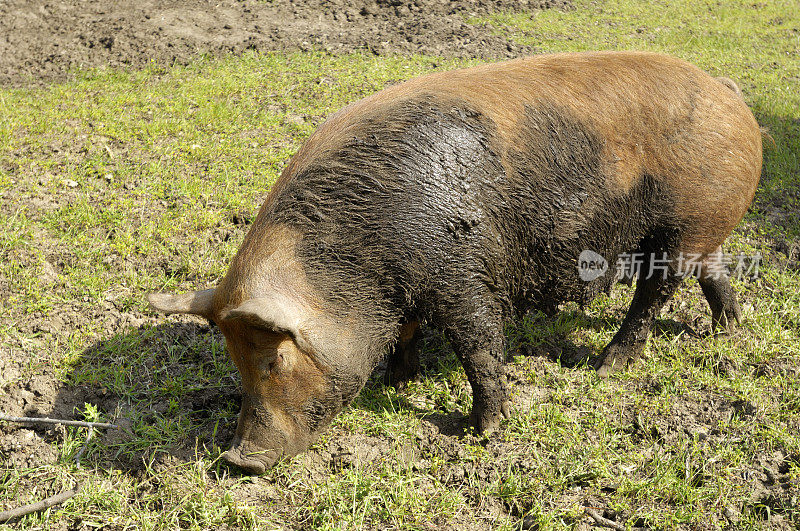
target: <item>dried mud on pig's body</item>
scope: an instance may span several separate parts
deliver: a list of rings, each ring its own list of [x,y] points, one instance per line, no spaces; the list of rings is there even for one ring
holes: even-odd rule
[[[601,376],[621,368],[640,355],[658,312],[682,282],[680,255],[702,257],[698,280],[712,309],[714,327],[731,327],[741,314],[727,276],[717,276],[720,246],[751,203],[761,171],[761,132],[752,114],[732,88],[680,59],[644,52],[600,52],[542,56],[429,75],[383,90],[332,115],[297,153],[274,186],[226,275],[216,289],[182,295],[155,295],[150,299],[157,310],[200,314],[218,323],[242,377],[244,397],[235,440],[226,458],[248,470],[259,473],[282,456],[302,452],[334,415],[357,394],[379,361],[389,355],[390,382],[412,377],[417,368],[414,340],[420,320],[444,330],[467,373],[473,393],[472,426],[481,431],[493,430],[508,411],[504,368],[504,322],[533,306],[551,308],[565,301],[586,302],[609,287],[615,275],[618,255],[640,252],[645,258],[628,316],[596,362]],[[609,262],[607,274],[587,280],[578,273],[578,256],[589,249]],[[669,270],[650,275],[649,265],[667,256]]]

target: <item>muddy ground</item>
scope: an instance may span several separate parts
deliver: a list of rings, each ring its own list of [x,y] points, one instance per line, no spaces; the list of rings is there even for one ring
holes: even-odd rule
[[[37,85],[67,79],[76,68],[163,65],[188,62],[199,54],[239,53],[245,50],[299,50],[319,48],[335,53],[366,49],[375,54],[412,53],[492,59],[522,56],[537,51],[492,34],[489,27],[464,24],[464,17],[503,9],[570,8],[569,0],[491,1],[481,0],[397,2],[393,0],[371,2],[336,0],[219,1],[212,7],[202,1],[82,1],[11,0],[0,4],[0,83],[6,86]],[[467,417],[458,411],[449,417],[427,418],[410,443],[405,457],[421,470],[429,472],[431,460],[450,464],[436,468],[437,480],[466,490],[480,508],[476,513],[488,517],[499,514],[520,515],[526,508],[481,497],[481,485],[497,480],[506,465],[532,474],[522,451],[495,437],[486,444],[487,453],[498,461],[494,466],[489,459],[475,469],[466,469],[461,461],[470,438],[463,436]],[[72,417],[76,406],[91,402],[107,413],[120,412],[119,399],[105,388],[64,386],[55,372],[45,367],[31,380],[18,381],[23,368],[14,353],[35,346],[21,343],[0,351],[0,411],[15,415]],[[162,318],[108,304],[91,313],[66,303],[49,317],[18,324],[22,330],[68,336],[69,331],[94,322],[109,337],[157,325],[146,341],[155,344],[221,341],[218,331],[189,318],[166,324]],[[734,416],[755,418],[759,413],[752,404],[715,395],[679,402],[669,413],[654,417],[645,430],[629,410],[616,421],[634,436],[669,441],[690,436],[718,445],[724,436],[714,429]],[[326,475],[327,470],[370,465],[395,451],[385,439],[337,431],[329,441],[306,456],[308,478]],[[740,484],[751,491],[751,507],[766,507],[778,513],[799,494],[797,487],[789,484],[787,473],[800,458],[777,449],[749,467]],[[35,467],[58,460],[53,444],[63,436],[63,428],[31,429],[0,425],[0,456],[8,467]],[[232,435],[233,423],[217,427],[210,413],[222,403],[238,401],[238,385],[233,379],[215,390],[193,392],[180,406],[198,417],[209,416],[207,429],[195,434],[200,441],[224,445]],[[527,359],[514,370],[556,374],[565,351],[575,346],[555,338],[553,349],[525,351],[525,345],[516,345]],[[526,387],[520,379],[516,404],[522,408],[533,396],[546,403],[550,390]],[[798,368],[776,361],[773,365],[753,368],[721,366],[720,371],[786,371],[799,379]],[[244,500],[280,502],[279,495],[248,490],[244,484],[235,494]],[[191,459],[193,446],[174,449],[170,459]],[[232,219],[228,236],[240,237],[248,225]],[[575,498],[602,508],[602,496],[583,497],[578,490]],[[143,464],[134,461],[108,464],[127,467],[135,473]],[[435,371],[435,359],[423,359],[424,371]],[[467,517],[460,524],[466,528],[483,528]],[[740,435],[744,439],[758,435],[745,426]],[[430,331],[424,341],[429,344],[442,340]],[[114,347],[101,343],[86,353]],[[54,268],[58,268],[58,256],[50,256]],[[716,474],[711,463],[703,474]],[[379,374],[368,385],[379,386]],[[611,484],[602,487],[610,492],[618,486]],[[102,442],[113,445],[113,434]]]
[[[514,57],[531,53],[530,47],[516,45],[490,33],[489,28],[467,25],[464,18],[498,11],[554,7],[568,10],[571,0],[461,0],[453,2],[436,0],[394,1],[305,0],[301,1],[226,0],[211,3],[197,0],[170,1],[158,0],[108,2],[75,0],[59,1],[35,0],[13,0],[0,3],[0,84],[36,84],[65,79],[73,69],[81,67],[126,66],[137,68],[152,63],[163,65],[187,62],[198,54],[238,53],[247,50],[300,50],[319,48],[335,53],[366,49],[377,54],[396,53],[414,53],[490,59]]]

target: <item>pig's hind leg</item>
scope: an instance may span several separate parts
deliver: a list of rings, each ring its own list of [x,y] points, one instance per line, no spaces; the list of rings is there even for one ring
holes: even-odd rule
[[[387,365],[384,377],[384,384],[399,390],[403,388],[407,382],[417,379],[422,374],[418,356],[417,343],[421,335],[418,321],[412,321],[401,325],[398,342],[392,348],[387,359]]]
[[[624,369],[627,364],[639,357],[643,350],[650,332],[651,327],[664,305],[672,296],[682,281],[682,277],[671,269],[667,271],[652,271],[649,266],[654,262],[648,258],[639,273],[632,303],[620,328],[612,340],[605,348],[595,364],[599,376],[604,377],[617,370]]]
[[[703,261],[697,274],[698,281],[712,311],[712,325],[714,332],[721,330],[729,333],[733,331],[734,323],[741,325],[742,316],[740,307],[733,289],[730,283],[728,271],[722,260],[722,251],[721,246]]]

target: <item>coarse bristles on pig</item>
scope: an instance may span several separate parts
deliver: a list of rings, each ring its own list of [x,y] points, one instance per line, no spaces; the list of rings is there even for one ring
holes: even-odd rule
[[[372,370],[388,355],[387,380],[394,385],[415,376],[419,368],[414,346],[420,321],[444,330],[465,369],[474,394],[470,423],[479,431],[493,430],[508,411],[505,376],[503,323],[530,308],[554,309],[564,301],[586,302],[611,285],[620,253],[636,253],[669,260],[669,271],[653,274],[645,258],[631,307],[617,334],[597,359],[601,376],[623,367],[641,353],[653,321],[683,279],[677,263],[682,253],[703,258],[697,277],[711,308],[714,326],[729,328],[741,315],[727,275],[717,276],[721,245],[753,200],[762,164],[760,129],[731,80],[717,80],[684,61],[657,54],[630,51],[546,55],[425,76],[387,89],[355,103],[330,117],[295,155],[268,196],[225,277],[215,289],[182,295],[153,295],[150,302],[157,310],[199,314],[218,323],[242,377],[243,401],[235,439],[225,458],[248,471],[261,473],[283,455],[301,453],[330,420],[359,392]],[[578,256],[589,249],[607,259],[610,270],[592,281],[579,277]]]

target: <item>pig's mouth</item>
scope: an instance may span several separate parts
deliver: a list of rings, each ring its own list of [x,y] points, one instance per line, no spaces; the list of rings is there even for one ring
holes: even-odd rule
[[[240,468],[250,474],[259,475],[265,473],[267,469],[273,466],[277,461],[281,454],[280,450],[268,449],[270,450],[258,449],[245,443],[237,437],[229,450],[222,454],[222,458],[227,462]]]

